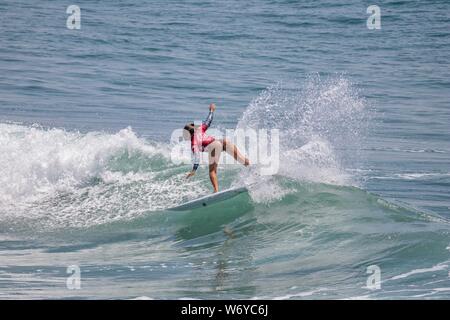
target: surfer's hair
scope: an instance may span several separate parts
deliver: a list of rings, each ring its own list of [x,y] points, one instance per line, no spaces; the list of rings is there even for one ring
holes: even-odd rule
[[[183,135],[185,139],[186,140],[190,139],[190,138],[194,133],[195,128],[194,123],[189,123],[185,125]]]

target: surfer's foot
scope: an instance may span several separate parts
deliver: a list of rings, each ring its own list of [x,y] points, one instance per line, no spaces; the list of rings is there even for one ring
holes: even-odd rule
[[[248,167],[250,164],[249,160],[247,159],[245,159],[244,164],[244,166]]]

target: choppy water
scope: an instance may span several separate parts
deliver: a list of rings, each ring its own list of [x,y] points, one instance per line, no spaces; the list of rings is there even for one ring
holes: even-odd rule
[[[76,1],[81,8],[81,30],[66,29],[67,3],[60,1],[20,1],[0,2],[0,298],[278,298],[282,299],[353,298],[450,298],[450,240],[450,67],[450,4],[446,1],[382,1],[382,30],[366,29],[368,1],[179,1]],[[189,120],[203,118],[211,101],[219,105],[213,125],[219,128],[280,128],[281,168],[277,176],[261,177],[237,166],[219,169],[221,187],[248,185],[250,192],[211,208],[174,213],[167,208],[211,191],[206,168],[201,168],[195,179],[185,182],[184,175],[191,166],[172,163],[170,134]],[[68,290],[66,267],[77,264],[81,270],[81,290]],[[367,267],[377,265],[381,272],[381,289],[367,290]]]

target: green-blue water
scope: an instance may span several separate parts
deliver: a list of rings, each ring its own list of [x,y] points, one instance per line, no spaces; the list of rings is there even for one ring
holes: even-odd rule
[[[0,298],[139,298],[169,299],[191,298],[372,299],[415,298],[449,299],[450,286],[450,67],[449,1],[383,1],[377,4],[381,7],[381,30],[366,29],[368,1],[207,1],[76,1],[81,9],[81,30],[66,29],[66,1],[0,1]],[[216,128],[280,129],[280,169],[277,175],[261,177],[240,166],[219,167],[220,187],[248,185],[249,192],[212,207],[177,213],[166,210],[170,207],[211,192],[206,165],[201,167],[194,179],[186,181],[185,174],[191,166],[172,163],[170,134],[188,121],[205,118],[210,101],[219,106],[212,125]],[[68,266],[81,267],[81,290],[69,290],[66,284]],[[367,289],[368,267],[374,265],[380,267],[380,289]]]

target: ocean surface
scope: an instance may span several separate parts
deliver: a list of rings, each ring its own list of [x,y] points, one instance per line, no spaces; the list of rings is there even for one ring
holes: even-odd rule
[[[0,5],[0,298],[5,299],[372,299],[450,299],[450,1],[327,1],[237,0],[61,1],[1,0]],[[189,121],[204,119],[211,101],[217,104],[213,127],[220,129],[280,129],[280,166],[278,174],[269,177],[255,174],[258,164],[249,169],[238,166],[219,167],[220,188],[248,186],[249,192],[211,207],[176,213],[166,209],[212,192],[205,164],[191,180],[184,179],[191,166],[173,162],[171,133]],[[81,30],[66,28],[67,8],[71,3],[81,7]],[[369,30],[366,25],[368,5],[381,6],[381,30]]]

